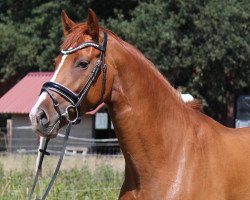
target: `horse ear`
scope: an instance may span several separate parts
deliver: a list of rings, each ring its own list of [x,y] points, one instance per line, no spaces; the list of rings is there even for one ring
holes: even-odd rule
[[[95,13],[92,9],[89,8],[88,11],[87,23],[88,29],[88,33],[92,38],[94,41],[98,42],[99,38],[99,28],[98,19]]]
[[[69,34],[72,30],[73,27],[76,26],[76,23],[74,22],[69,18],[64,10],[62,10],[61,14],[61,18],[64,30],[64,34],[65,36]]]

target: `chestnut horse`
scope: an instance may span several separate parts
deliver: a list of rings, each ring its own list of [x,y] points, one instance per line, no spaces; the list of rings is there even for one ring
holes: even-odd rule
[[[42,92],[36,104],[32,109],[30,116],[33,128],[37,133],[45,137],[55,137],[59,129],[67,123],[64,111],[66,110],[68,120],[76,122],[72,118],[77,119],[80,112],[84,113],[96,108],[101,102],[105,102],[107,106],[112,119],[117,137],[125,159],[125,179],[120,192],[119,199],[124,200],[136,199],[145,200],[250,200],[250,128],[233,129],[225,127],[197,110],[192,104],[184,103],[179,94],[159,72],[151,62],[138,50],[118,37],[110,31],[99,26],[97,17],[93,11],[89,10],[86,22],[77,24],[70,19],[63,10],[62,17],[65,39],[61,47],[64,51],[56,59],[56,69],[51,82],[75,94],[80,94],[101,58],[101,70],[95,72],[95,77],[88,89],[78,108],[68,99],[59,92],[50,88],[50,94],[46,91]],[[52,99],[56,99],[59,105],[57,110]]]

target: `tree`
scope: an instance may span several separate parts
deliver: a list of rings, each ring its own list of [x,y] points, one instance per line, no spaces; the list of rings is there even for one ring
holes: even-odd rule
[[[38,71],[51,70],[54,68],[53,61],[59,50],[60,43],[62,39],[62,32],[60,18],[60,13],[63,8],[66,9],[69,4],[64,3],[67,1],[61,1],[61,3],[55,3],[50,1],[46,2],[34,0],[30,2],[23,1],[16,4],[21,7],[27,4],[29,9],[20,10],[14,5],[7,5],[9,10],[1,15],[0,26],[0,39],[1,37],[0,49],[2,65],[0,72],[2,81],[7,80],[18,72],[21,77],[30,71]],[[80,11],[80,7],[84,13],[84,4],[77,7]],[[73,12],[79,14],[79,12]]]
[[[250,41],[250,2],[232,0],[219,2],[211,0],[204,1],[194,0],[189,1],[181,0],[171,0],[168,2],[161,0],[153,0],[151,1],[142,2],[131,12],[132,18],[129,20],[125,19],[123,14],[117,12],[117,19],[109,19],[108,26],[115,32],[123,38],[138,47],[165,75],[174,85],[182,88],[184,92],[188,92],[194,95],[198,98],[204,100],[205,110],[208,114],[220,121],[232,126],[234,101],[238,95],[250,93],[250,51],[249,47]]]
[[[114,15],[113,9],[117,7],[127,16],[129,16],[128,12],[130,8],[137,5],[137,1],[112,0],[107,3],[106,1],[89,0],[85,1],[79,1],[75,0],[71,1],[64,0],[60,1],[42,0],[27,0],[19,1],[7,0],[0,2],[0,56],[1,60],[0,71],[0,81],[6,81],[13,77],[17,72],[21,78],[22,77],[31,71],[45,71],[54,69],[54,59],[59,51],[59,47],[63,37],[63,32],[61,26],[60,14],[63,9],[67,11],[71,18],[77,21],[82,21],[87,15],[87,8],[92,7],[100,10],[100,15],[104,18]]]
[[[250,47],[250,1],[246,0],[239,1],[235,0],[220,1],[210,0],[187,0],[146,0],[142,1],[134,0],[113,0],[107,1],[103,0],[71,1],[64,0],[60,1],[42,0],[26,0],[20,1],[6,0],[0,2],[0,81],[7,81],[17,74],[21,77],[30,71],[42,71],[54,69],[53,60],[58,53],[59,47],[63,37],[60,19],[61,10],[65,9],[73,20],[82,21],[89,6],[95,9],[102,23],[120,36],[140,49],[162,72],[175,87],[181,87],[184,92],[189,92],[199,99],[204,100],[205,112],[224,123],[233,118],[232,110],[234,102],[239,94],[250,94]]]

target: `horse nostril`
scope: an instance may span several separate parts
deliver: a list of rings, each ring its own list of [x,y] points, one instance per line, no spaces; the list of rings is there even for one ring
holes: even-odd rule
[[[49,125],[49,121],[47,116],[44,110],[42,110],[42,109],[38,111],[37,116],[37,121],[40,126],[47,127]]]

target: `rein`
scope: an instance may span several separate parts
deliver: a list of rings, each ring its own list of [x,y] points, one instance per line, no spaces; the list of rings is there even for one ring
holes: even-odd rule
[[[68,139],[72,124],[76,124],[80,123],[81,119],[80,106],[87,94],[90,88],[96,80],[100,71],[102,66],[103,71],[103,75],[101,95],[100,99],[97,104],[98,106],[102,102],[104,97],[106,84],[106,78],[107,66],[105,63],[105,54],[107,43],[108,37],[106,31],[103,32],[104,36],[103,43],[102,45],[92,42],[86,42],[72,49],[66,50],[61,51],[62,55],[66,55],[74,53],[79,50],[89,47],[93,47],[99,49],[101,53],[100,54],[99,58],[86,83],[82,89],[80,93],[76,94],[70,89],[61,84],[54,82],[49,81],[43,84],[40,95],[42,92],[46,92],[52,100],[54,108],[58,114],[58,121],[61,122],[63,116],[67,118],[68,124],[66,130],[62,148],[58,162],[56,168],[49,184],[41,200],[45,200],[54,183],[60,168],[65,152]],[[29,198],[31,200],[35,190],[38,179],[38,177],[41,172],[43,160],[45,155],[50,155],[50,153],[46,151],[48,143],[50,139],[47,137],[43,148],[39,149],[40,157],[34,180]],[[57,100],[51,92],[51,91],[55,92],[59,94],[64,98],[71,103],[65,110],[65,113],[61,113],[59,105]],[[74,119],[70,119],[69,114],[69,109],[74,109],[76,113],[76,117]]]
[[[63,144],[58,162],[56,168],[48,186],[41,200],[44,200],[45,200],[51,189],[55,181],[61,165],[65,152],[69,135],[71,129],[72,123],[69,123],[66,129],[66,132],[64,137]],[[46,151],[48,143],[50,139],[48,138],[47,138],[44,145],[43,149],[39,149],[39,151],[41,155],[38,166],[33,183],[31,191],[29,196],[29,200],[32,200],[32,197],[34,193],[38,179],[39,174],[41,174],[43,160],[45,155],[49,156],[50,154],[50,153]],[[36,200],[40,200],[39,198],[36,198]]]

